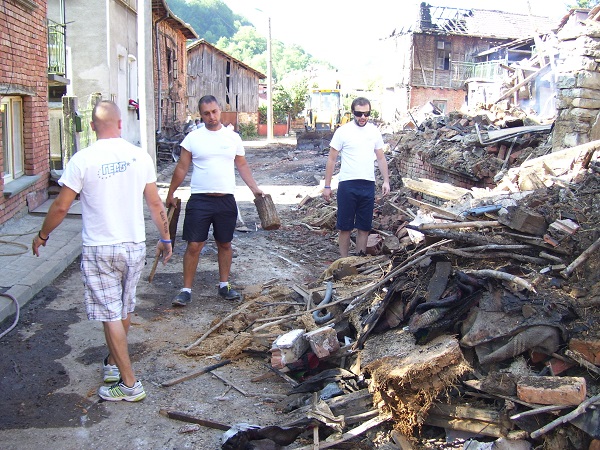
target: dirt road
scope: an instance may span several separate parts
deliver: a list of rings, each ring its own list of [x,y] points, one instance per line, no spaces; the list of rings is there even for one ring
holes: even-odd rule
[[[246,396],[209,373],[165,389],[160,383],[218,362],[218,357],[187,357],[180,350],[200,337],[214,322],[229,314],[236,305],[224,302],[216,294],[218,281],[216,247],[209,241],[202,257],[195,282],[192,304],[175,310],[170,303],[182,283],[181,268],[185,245],[181,241],[182,214],[173,260],[166,266],[159,265],[152,285],[146,281],[153,261],[151,251],[157,235],[148,223],[148,263],[138,290],[138,303],[130,335],[130,350],[134,366],[148,393],[143,403],[101,402],[96,394],[101,378],[101,362],[106,353],[101,324],[87,321],[82,300],[83,292],[77,261],[52,284],[43,290],[22,312],[19,326],[2,340],[0,364],[2,395],[0,414],[0,440],[2,449],[94,449],[98,448],[133,449],[219,449],[222,431],[201,427],[196,431],[183,432],[186,424],[161,416],[159,410],[166,407],[229,425],[242,422],[262,425],[281,424],[277,411],[278,402],[284,398],[289,386],[276,376],[256,382],[250,380],[269,372],[265,355],[240,359],[215,371],[221,378],[231,381]],[[315,151],[296,152],[294,145],[281,144],[264,148],[247,146],[248,159],[258,184],[273,197],[282,220],[282,229],[275,231],[263,231],[249,192],[240,179],[237,196],[244,224],[249,231],[235,233],[232,282],[235,287],[251,289],[268,282],[272,285],[289,286],[311,282],[337,257],[337,248],[329,233],[315,233],[296,223],[295,205],[318,184],[316,177],[323,176],[327,156]],[[165,194],[174,163],[159,167],[159,186]],[[183,188],[177,194],[183,201],[190,192]]]

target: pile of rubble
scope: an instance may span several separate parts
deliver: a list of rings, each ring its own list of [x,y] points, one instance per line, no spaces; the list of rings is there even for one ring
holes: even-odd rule
[[[275,281],[245,290],[245,302],[184,350],[188,356],[220,355],[223,364],[247,355],[263,355],[272,370],[289,384],[289,395],[281,402],[281,425],[238,427],[227,431],[222,448],[266,448],[264,442],[289,448],[376,448],[430,448],[491,448],[525,448],[568,449],[597,448],[600,437],[600,422],[595,405],[600,403],[600,312],[600,230],[600,163],[596,154],[600,141],[553,153],[545,145],[549,130],[513,130],[492,144],[493,136],[482,137],[483,123],[458,117],[433,120],[419,130],[387,136],[393,188],[390,196],[377,200],[373,231],[369,238],[368,256],[353,256],[335,261],[314,284],[285,288]],[[497,179],[494,187],[462,187],[438,181],[401,176],[398,169],[410,145],[428,142],[429,160],[465,151],[465,140],[475,143],[474,134],[481,150],[478,168],[490,165],[488,177]],[[322,201],[317,191],[300,202],[297,222],[309,230],[335,230],[335,204]],[[445,159],[445,169],[460,171]],[[440,152],[439,144],[453,143]]]

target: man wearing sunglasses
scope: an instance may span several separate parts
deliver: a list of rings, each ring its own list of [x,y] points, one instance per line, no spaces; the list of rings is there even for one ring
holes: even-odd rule
[[[387,195],[390,191],[388,168],[387,162],[383,151],[384,142],[381,134],[375,125],[369,122],[371,107],[370,101],[363,97],[358,97],[352,102],[351,109],[354,117],[353,121],[347,123],[336,130],[330,144],[330,150],[326,166],[323,196],[326,201],[331,201],[331,182],[338,155],[341,155],[341,164],[339,174],[339,182],[337,196],[337,228],[339,232],[338,241],[341,257],[347,257],[349,252],[352,230],[357,228],[356,247],[358,254],[366,254],[367,240],[371,230],[375,196],[375,179],[374,160],[377,160],[379,170],[383,178],[382,191],[383,196]]]

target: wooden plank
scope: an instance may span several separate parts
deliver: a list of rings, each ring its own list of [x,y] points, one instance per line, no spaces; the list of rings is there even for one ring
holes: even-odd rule
[[[405,198],[411,205],[419,208],[425,211],[432,212],[439,214],[444,216],[450,220],[456,220],[460,221],[464,220],[464,218],[451,212],[444,209],[428,203],[424,202],[408,197]]]
[[[409,189],[446,200],[457,200],[461,198],[466,194],[470,194],[470,190],[454,186],[448,183],[443,183],[423,178],[416,180],[408,178],[403,178],[403,182]]]

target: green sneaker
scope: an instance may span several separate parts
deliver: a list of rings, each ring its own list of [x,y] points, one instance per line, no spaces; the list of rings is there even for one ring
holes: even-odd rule
[[[132,388],[128,387],[121,381],[118,382],[109,387],[107,386],[101,386],[98,391],[98,395],[103,399],[109,401],[123,401],[134,402],[142,400],[146,397],[145,391],[140,381],[138,379]]]

